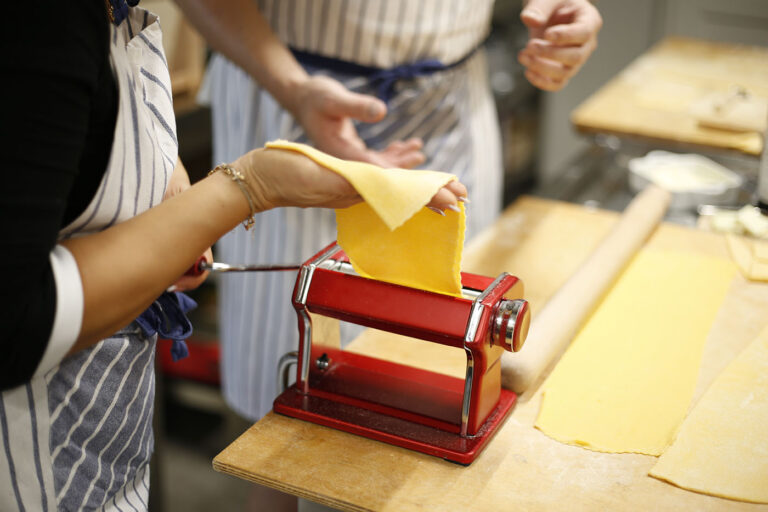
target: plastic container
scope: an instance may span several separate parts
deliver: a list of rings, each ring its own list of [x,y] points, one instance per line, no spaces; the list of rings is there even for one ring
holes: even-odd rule
[[[670,191],[672,195],[670,209],[695,209],[702,204],[725,205],[732,204],[738,200],[739,190],[743,181],[741,177],[713,160],[697,154],[679,154],[662,151],[652,151],[643,157],[629,160],[629,186],[635,192],[639,192],[649,183],[654,183]]]

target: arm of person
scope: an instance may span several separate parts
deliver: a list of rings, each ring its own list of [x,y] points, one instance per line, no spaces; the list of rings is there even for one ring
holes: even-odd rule
[[[341,208],[349,206],[361,200],[354,188],[342,177],[301,155],[288,151],[269,149],[253,150],[232,163],[233,167],[243,173],[250,200],[239,186],[223,172],[215,173],[186,190],[133,218],[97,233],[62,241],[54,248],[54,252],[63,252],[70,265],[56,279],[56,287],[63,282],[79,287],[80,294],[65,297],[65,301],[80,300],[81,320],[75,342],[64,340],[69,346],[68,355],[89,347],[132,321],[187,270],[201,253],[250,214],[285,206]],[[466,196],[466,189],[459,182],[451,182],[437,192],[428,205],[441,209],[457,204],[458,197]],[[72,304],[64,304],[63,309],[72,312]]]
[[[180,158],[178,158],[167,187],[163,200],[164,201],[180,194],[191,187],[189,176]],[[184,275],[171,286],[168,290],[177,291],[184,291],[196,289],[204,282],[208,275],[208,272],[204,272],[199,275],[192,276],[188,275]],[[213,262],[213,256],[210,246],[202,253],[206,262]]]
[[[358,135],[352,120],[377,123],[387,115],[386,104],[374,97],[355,93],[348,90],[338,81],[325,77],[308,75],[285,45],[276,36],[254,2],[250,0],[176,0],[193,25],[198,29],[210,45],[244,70],[267,90],[302,126],[309,137],[319,149],[340,158],[368,162],[385,167],[409,168],[424,162],[421,139],[394,142],[380,151],[369,149]]]
[[[555,91],[562,89],[581,68],[597,46],[597,35],[602,25],[602,19],[596,7],[588,0],[527,0],[521,14],[522,21],[529,29],[529,40],[525,48],[518,55],[519,62],[526,67],[525,77],[534,85],[544,90]]]
[[[150,305],[154,299],[179,278],[207,248],[251,213],[249,201],[236,183],[223,173],[218,172],[202,180],[182,193],[127,221],[95,234],[65,241],[61,243],[74,257],[81,277],[84,302],[82,327],[70,353],[84,349],[128,323]],[[354,188],[342,177],[307,158],[289,151],[261,149],[250,152],[233,163],[233,167],[243,173],[256,212],[284,206],[341,208],[349,206],[361,200]],[[466,189],[459,182],[451,182],[434,196],[429,205],[441,209],[456,204],[458,196],[466,195]]]
[[[102,231],[59,242],[59,231],[84,210],[96,190],[83,191],[92,180],[97,184],[110,155],[111,138],[93,136],[114,131],[114,117],[102,114],[111,107],[95,108],[106,78],[112,76],[107,52],[109,30],[103,5],[91,3],[89,9],[52,10],[41,0],[12,6],[7,13],[14,20],[34,13],[37,29],[31,37],[24,24],[12,24],[0,36],[0,48],[6,56],[6,71],[16,79],[0,81],[0,148],[3,185],[0,189],[0,262],[4,271],[0,299],[0,349],[0,390],[13,388],[55,367],[64,357],[90,345],[130,323],[170,285],[176,281],[215,240],[249,215],[252,208],[235,182],[218,172],[135,218]],[[301,156],[278,150],[254,150],[233,163],[252,186],[256,211],[283,206],[343,207],[360,199],[345,179]],[[456,203],[456,196],[467,194],[457,183],[440,190],[430,204],[443,208]],[[95,168],[94,179],[80,179]],[[83,158],[95,165],[83,167]]]

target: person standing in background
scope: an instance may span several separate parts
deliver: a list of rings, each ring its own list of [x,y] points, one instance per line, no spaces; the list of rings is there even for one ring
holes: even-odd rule
[[[214,161],[227,161],[249,149],[278,138],[310,143],[337,157],[374,163],[386,167],[420,167],[455,173],[468,188],[469,200],[467,239],[495,220],[501,208],[502,168],[499,130],[482,45],[490,30],[493,0],[436,0],[233,0],[225,3],[212,0],[176,0],[216,53],[207,70],[212,107]],[[295,275],[275,272],[222,277],[219,293],[223,391],[228,403],[241,415],[254,421],[268,412],[277,393],[277,360],[296,345],[296,320],[289,301]],[[529,0],[520,15],[531,37],[518,57],[531,84],[548,91],[559,90],[577,72],[595,48],[602,21],[597,9],[587,0]],[[335,238],[334,213],[284,209],[259,216],[253,234],[235,231],[225,236],[218,245],[218,258],[228,262],[255,264],[301,262]]]

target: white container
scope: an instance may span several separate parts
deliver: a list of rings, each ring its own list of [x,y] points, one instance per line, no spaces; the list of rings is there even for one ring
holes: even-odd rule
[[[656,150],[649,153],[645,157],[629,160],[629,185],[634,192],[638,192],[651,182],[672,192],[670,209],[693,209],[702,204],[714,204],[718,205],[731,204],[737,200],[742,181],[741,177],[713,160],[697,154],[679,154]]]

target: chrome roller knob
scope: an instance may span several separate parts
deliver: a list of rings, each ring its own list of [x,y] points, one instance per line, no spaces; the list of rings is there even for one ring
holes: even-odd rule
[[[516,352],[521,349],[527,336],[530,322],[530,309],[527,301],[522,299],[516,299],[512,300],[501,300],[498,304],[495,313],[492,318],[491,339],[491,343],[501,347],[509,351]]]

